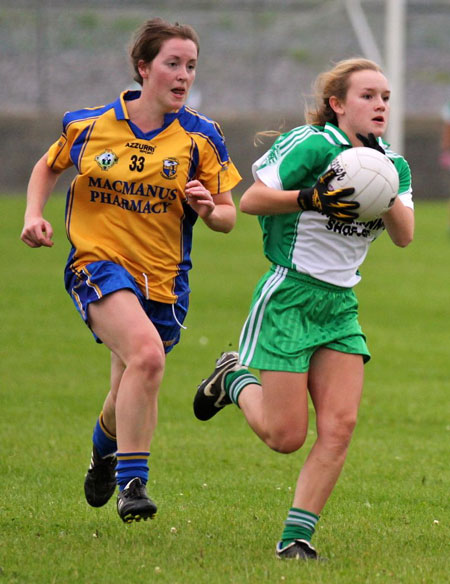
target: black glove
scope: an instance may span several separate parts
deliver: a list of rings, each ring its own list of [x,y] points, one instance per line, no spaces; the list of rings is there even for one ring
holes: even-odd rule
[[[351,222],[358,218],[358,214],[353,211],[361,206],[355,201],[347,201],[342,198],[354,194],[354,188],[347,188],[328,191],[328,185],[329,181],[336,176],[336,172],[331,169],[321,176],[313,187],[305,188],[300,191],[297,200],[299,207],[303,210],[313,210],[324,214],[334,219],[344,222]]]
[[[356,136],[361,142],[363,146],[374,149],[378,151],[383,154],[385,154],[385,151],[379,143],[375,137],[373,133],[369,133],[367,137],[362,135],[362,134],[357,133]]]

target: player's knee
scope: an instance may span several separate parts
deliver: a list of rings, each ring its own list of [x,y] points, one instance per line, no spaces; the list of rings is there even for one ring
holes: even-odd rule
[[[284,427],[282,428],[272,430],[268,435],[266,439],[266,443],[270,448],[279,453],[288,454],[296,451],[302,447],[306,438],[306,432],[304,432],[295,428],[292,429]]]
[[[143,344],[133,356],[128,366],[131,366],[136,369],[143,379],[152,380],[161,377],[164,370],[165,360],[164,350],[154,343],[149,343],[147,344]]]
[[[319,439],[325,442],[329,448],[335,450],[337,454],[347,449],[352,437],[355,426],[357,421],[356,416],[348,413],[336,417],[327,424],[323,424],[321,429],[319,427]]]

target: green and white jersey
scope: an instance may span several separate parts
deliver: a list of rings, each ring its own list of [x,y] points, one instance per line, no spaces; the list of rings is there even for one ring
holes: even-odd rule
[[[264,252],[267,258],[275,264],[307,274],[319,280],[343,287],[352,287],[360,281],[358,269],[366,257],[369,245],[384,231],[384,224],[380,218],[365,223],[356,221],[349,224],[338,221],[314,211],[300,211],[288,214],[259,216],[259,221],[262,228]],[[268,186],[280,190],[295,190],[313,186],[332,160],[342,151],[352,146],[344,132],[328,122],[324,127],[307,125],[298,127],[280,136],[263,156],[255,162],[252,168],[254,179],[258,178]],[[405,159],[392,151],[386,143],[379,139],[388,156],[394,163],[399,175],[399,197],[406,206],[413,208],[410,168]]]

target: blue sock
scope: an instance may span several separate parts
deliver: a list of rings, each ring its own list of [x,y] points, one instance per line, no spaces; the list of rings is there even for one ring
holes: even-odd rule
[[[103,417],[103,412],[101,412],[99,417],[96,423],[93,433],[93,442],[96,449],[101,458],[112,454],[116,452],[117,448],[117,443],[116,436],[110,433],[107,429],[104,424]]]
[[[140,478],[143,484],[146,485],[148,478],[149,471],[148,462],[149,452],[133,452],[125,453],[117,452],[116,480],[121,492],[131,480],[135,478]]]

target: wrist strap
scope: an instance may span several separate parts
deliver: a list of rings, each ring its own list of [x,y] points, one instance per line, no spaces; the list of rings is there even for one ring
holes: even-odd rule
[[[300,190],[297,197],[297,203],[300,209],[305,210],[311,210],[312,208],[312,193],[313,189],[309,188],[305,188],[305,189]]]

